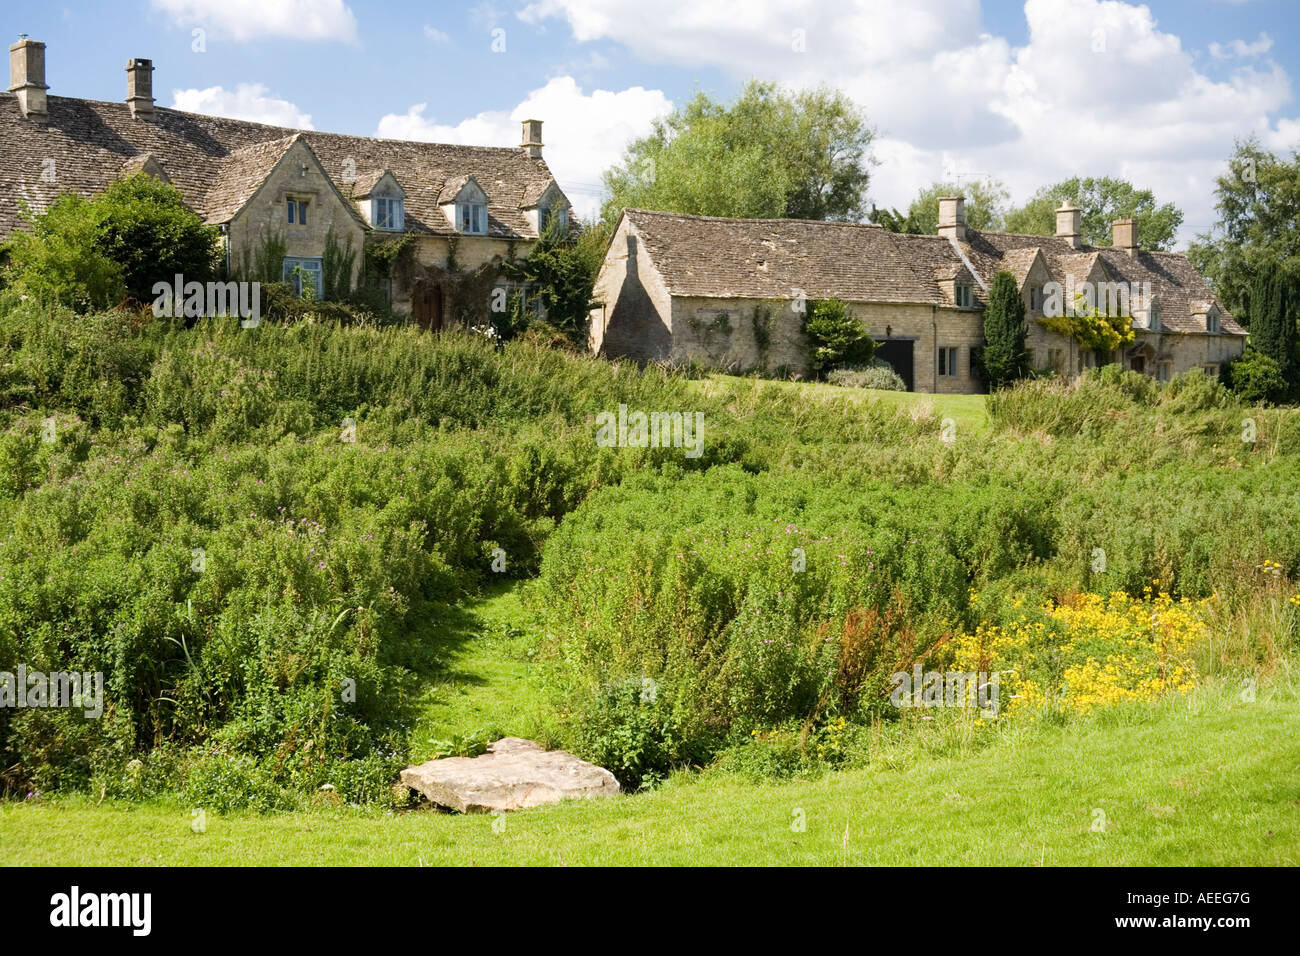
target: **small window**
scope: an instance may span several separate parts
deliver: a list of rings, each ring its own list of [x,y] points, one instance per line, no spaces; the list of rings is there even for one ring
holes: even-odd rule
[[[372,224],[376,229],[395,230],[402,230],[404,226],[404,201],[400,198],[377,197],[372,200]]]
[[[569,219],[568,209],[565,205],[542,208],[541,219],[541,227],[539,232],[543,233],[553,227],[562,232],[567,230]]]
[[[1149,308],[1148,319],[1148,328],[1152,331],[1159,331],[1161,328],[1161,318],[1159,306],[1153,302]]]
[[[1213,378],[1219,378],[1219,365],[1216,363],[1210,363],[1203,366],[1203,369],[1206,375]]]
[[[1030,310],[1041,312],[1043,308],[1044,298],[1044,289],[1040,286],[1030,287]]]
[[[1170,381],[1172,374],[1172,365],[1168,362],[1160,362],[1157,367],[1157,380],[1163,383]]]
[[[460,232],[468,234],[484,234],[487,230],[487,214],[486,205],[481,203],[463,203],[458,205],[458,212],[457,219]]]
[[[1047,351],[1047,359],[1048,367],[1059,373],[1063,371],[1064,365],[1064,357],[1063,350],[1059,348],[1049,348]]]
[[[1217,312],[1212,311],[1207,314],[1206,323],[1207,332],[1214,334],[1220,332],[1219,317]]]
[[[946,377],[955,377],[958,373],[957,369],[958,359],[958,347],[941,347],[938,353],[939,357],[938,366],[938,375]]]
[[[307,208],[308,202],[305,200],[288,199],[287,202],[287,220],[288,224],[292,225],[307,226]]]
[[[956,305],[961,308],[971,308],[973,304],[973,290],[971,284],[960,283],[955,286],[955,295]]]
[[[305,283],[310,283],[313,289],[314,297],[318,299],[323,298],[323,275],[321,258],[285,257],[283,265],[283,281],[291,286],[295,295],[301,297]]]

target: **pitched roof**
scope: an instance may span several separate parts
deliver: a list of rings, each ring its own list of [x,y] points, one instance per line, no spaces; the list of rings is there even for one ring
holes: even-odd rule
[[[624,212],[642,238],[651,259],[672,295],[723,298],[791,298],[799,288],[810,298],[835,297],[846,301],[951,305],[939,283],[976,273],[975,305],[983,305],[981,285],[988,286],[999,270],[1011,271],[1022,286],[1035,258],[1041,254],[1054,281],[1083,283],[1099,262],[1112,282],[1151,283],[1151,293],[1159,299],[1163,329],[1178,332],[1205,332],[1204,325],[1193,316],[1213,302],[1221,312],[1220,327],[1223,333],[1245,335],[1183,254],[1140,251],[1135,258],[1113,247],[1073,247],[1063,238],[967,230],[967,241],[956,243],[945,237],[894,233],[865,224],[799,220],[752,220],[697,216],[629,209]]]
[[[902,252],[894,234],[865,224],[781,219],[747,220],[694,216],[630,209],[624,212],[641,237],[651,259],[673,295],[736,298],[794,298],[800,289],[810,299],[834,297],[850,301],[917,302],[939,304],[943,302],[931,272],[920,273]]]
[[[88,195],[106,188],[130,161],[148,152],[160,162],[189,205],[210,223],[227,221],[237,208],[238,197],[252,195],[248,184],[273,166],[295,135],[311,146],[327,172],[345,195],[352,194],[344,174],[349,170],[391,170],[406,190],[405,219],[407,230],[450,236],[456,232],[438,207],[438,197],[447,181],[472,175],[489,196],[489,236],[529,238],[537,234],[521,205],[526,194],[539,194],[553,179],[546,163],[519,149],[413,142],[295,130],[244,121],[157,108],[151,121],[133,119],[128,104],[48,96],[49,121],[41,125],[22,118],[15,94],[0,91],[0,240],[19,224],[18,199],[40,210],[68,189]],[[42,181],[45,159],[54,159],[55,182]]]

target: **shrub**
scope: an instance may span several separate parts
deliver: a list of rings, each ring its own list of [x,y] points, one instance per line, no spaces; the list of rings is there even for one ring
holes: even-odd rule
[[[864,323],[851,314],[846,303],[835,299],[826,299],[816,303],[804,324],[804,331],[809,343],[810,368],[820,377],[833,368],[860,366],[869,364],[875,351],[875,343],[871,338]]]
[[[17,290],[41,300],[57,302],[75,308],[104,308],[117,303],[125,296],[139,303],[153,302],[155,282],[172,283],[176,274],[182,274],[186,281],[205,282],[215,277],[220,234],[186,206],[178,189],[139,172],[110,184],[106,190],[90,200],[69,192],[62,195],[42,214],[25,216],[27,227],[16,232],[6,246],[9,255],[8,280]]]
[[[1226,376],[1232,389],[1243,401],[1253,404],[1281,401],[1287,394],[1287,382],[1278,363],[1263,352],[1248,348],[1241,357],[1229,365]]]
[[[906,391],[906,383],[888,363],[879,363],[867,368],[841,368],[830,371],[825,378],[828,383],[847,387],[866,388],[901,391]]]

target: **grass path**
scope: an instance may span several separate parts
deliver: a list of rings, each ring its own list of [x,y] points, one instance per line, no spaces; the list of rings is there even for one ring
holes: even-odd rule
[[[710,394],[752,387],[771,388],[795,391],[816,399],[846,399],[852,402],[871,404],[878,403],[894,408],[908,408],[928,405],[937,419],[952,418],[960,433],[984,434],[990,429],[985,395],[933,394],[836,386],[823,383],[797,382],[778,380],[756,380],[751,378],[714,374],[704,379],[692,381],[691,386]]]

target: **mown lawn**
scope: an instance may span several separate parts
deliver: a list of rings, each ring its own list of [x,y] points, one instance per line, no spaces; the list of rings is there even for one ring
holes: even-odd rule
[[[862,403],[880,403],[888,407],[914,408],[929,407],[936,419],[952,418],[959,433],[969,432],[979,434],[987,433],[989,425],[985,395],[946,395],[859,388],[850,388],[822,383],[761,380],[761,386],[798,391],[816,398],[839,398]],[[707,378],[691,382],[692,386],[709,394],[740,388],[752,387],[756,380],[737,376],[711,375]]]
[[[851,770],[793,782],[754,784],[721,772],[677,776],[655,792],[520,811],[501,818],[449,815],[426,810],[392,813],[336,808],[265,816],[208,814],[206,833],[191,832],[191,807],[179,804],[97,805],[88,797],[0,806],[0,851],[8,865],[629,864],[1300,865],[1300,707],[1292,695],[1263,693],[1254,704],[1212,690],[1076,725],[1007,739],[973,755],[945,757],[907,756],[892,767]],[[1093,828],[1104,811],[1104,831]]]

